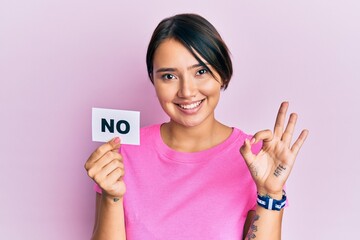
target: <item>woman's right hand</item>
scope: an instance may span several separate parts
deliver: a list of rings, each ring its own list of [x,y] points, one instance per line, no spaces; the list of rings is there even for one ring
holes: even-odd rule
[[[88,176],[94,180],[99,186],[102,190],[102,194],[104,194],[108,197],[115,199],[119,199],[123,197],[125,193],[126,189],[125,184],[123,180],[124,172],[124,167],[122,155],[119,153],[120,143],[120,139],[117,137],[102,145],[94,151],[86,162],[84,166],[87,172]]]

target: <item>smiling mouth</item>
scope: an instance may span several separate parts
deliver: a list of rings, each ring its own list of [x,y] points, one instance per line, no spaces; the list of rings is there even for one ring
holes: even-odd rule
[[[187,110],[191,110],[197,108],[204,100],[205,99],[198,101],[193,103],[184,105],[185,104],[175,104],[178,106],[183,109]]]

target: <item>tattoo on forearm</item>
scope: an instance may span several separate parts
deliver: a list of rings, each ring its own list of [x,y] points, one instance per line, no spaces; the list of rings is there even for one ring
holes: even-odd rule
[[[279,164],[276,169],[275,168],[274,174],[277,178],[279,176],[283,173],[281,172],[287,169],[286,168],[280,164]]]
[[[252,164],[250,164],[249,167],[249,169],[253,176],[257,177],[258,173],[257,168]]]
[[[258,229],[257,225],[255,225],[256,221],[259,220],[260,216],[256,214],[254,217],[254,218],[250,227],[246,238],[247,240],[254,239],[256,238],[255,232],[256,233]]]

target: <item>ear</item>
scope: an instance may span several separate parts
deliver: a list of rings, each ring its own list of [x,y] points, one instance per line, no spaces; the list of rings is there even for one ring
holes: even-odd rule
[[[222,78],[220,79],[221,89],[224,89],[224,82]]]
[[[152,72],[149,72],[148,75],[150,79],[150,80],[154,85],[154,81]]]
[[[221,89],[223,90],[227,89],[229,82],[229,80],[227,79],[223,80],[225,79],[221,79]]]

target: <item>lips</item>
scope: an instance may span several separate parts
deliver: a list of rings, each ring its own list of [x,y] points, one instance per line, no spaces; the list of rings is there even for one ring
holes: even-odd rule
[[[205,99],[201,100],[187,104],[175,104],[178,106],[182,109],[187,110],[189,110],[196,109],[204,100]]]

